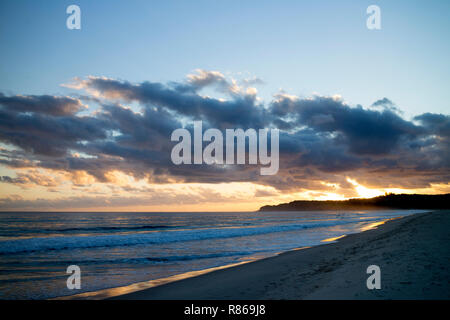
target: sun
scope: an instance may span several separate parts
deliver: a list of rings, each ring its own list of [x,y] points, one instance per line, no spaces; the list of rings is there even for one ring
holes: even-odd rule
[[[384,194],[384,191],[377,189],[373,189],[367,188],[358,183],[357,181],[347,177],[347,181],[353,185],[355,190],[361,198],[370,198],[379,196]]]

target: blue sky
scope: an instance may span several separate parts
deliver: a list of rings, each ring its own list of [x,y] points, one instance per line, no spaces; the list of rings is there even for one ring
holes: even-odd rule
[[[0,76],[0,91],[12,94],[65,94],[71,91],[59,86],[77,76],[82,77],[89,75],[106,76],[136,82],[147,80],[158,82],[179,81],[195,69],[215,70],[236,76],[241,73],[263,79],[265,84],[258,87],[261,97],[267,100],[281,88],[292,94],[308,96],[315,92],[325,95],[340,94],[348,103],[368,106],[379,98],[387,97],[394,102],[410,117],[424,112],[447,113],[449,108],[450,88],[449,1],[212,1],[6,1],[0,3],[0,34],[2,41]],[[79,5],[82,12],[82,30],[67,30],[65,23],[67,16],[64,9],[71,4]],[[382,30],[372,31],[366,28],[366,9],[371,3],[381,7]]]

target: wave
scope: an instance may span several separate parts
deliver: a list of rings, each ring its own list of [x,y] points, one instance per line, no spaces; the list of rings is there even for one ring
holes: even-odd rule
[[[80,227],[67,228],[57,229],[47,229],[41,230],[44,232],[75,232],[79,231],[83,232],[114,231],[122,231],[145,230],[153,230],[164,229],[179,228],[179,226],[175,227],[176,226],[156,225],[145,225],[143,226],[132,226],[128,227],[124,226],[119,226],[97,227],[84,227],[86,228]]]
[[[154,264],[172,262],[188,261],[195,260],[219,258],[237,256],[247,256],[267,252],[267,250],[255,250],[253,251],[233,251],[203,254],[179,255],[167,256],[151,257],[129,258],[107,259],[97,259],[75,260],[55,260],[35,261],[31,264],[33,267],[46,266],[56,266],[61,265],[65,266],[74,264],[77,265],[107,265],[130,264]],[[10,261],[1,264],[4,266],[11,266],[24,265],[24,263],[20,261]]]
[[[9,254],[38,251],[93,248],[104,247],[113,247],[139,245],[157,244],[192,241],[249,236],[279,232],[283,232],[314,228],[327,227],[346,224],[376,221],[385,219],[378,216],[378,218],[363,219],[342,221],[327,221],[295,224],[255,227],[235,228],[237,227],[223,228],[195,229],[185,230],[169,230],[149,233],[104,235],[90,236],[67,236],[40,238],[35,238],[16,240],[9,240],[0,242],[0,255]]]

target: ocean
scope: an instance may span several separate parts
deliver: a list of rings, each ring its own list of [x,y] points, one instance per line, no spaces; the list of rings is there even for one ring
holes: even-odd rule
[[[78,213],[56,212],[0,212],[0,299],[46,299],[123,286],[150,280],[267,257],[293,249],[321,244],[324,240],[362,231],[376,225],[385,220],[424,211],[420,210],[380,210],[376,211],[344,211],[340,212],[320,211],[292,212],[238,212],[196,213],[88,212]],[[78,265],[81,271],[81,289],[69,290],[66,283],[69,276],[66,272],[68,265]]]

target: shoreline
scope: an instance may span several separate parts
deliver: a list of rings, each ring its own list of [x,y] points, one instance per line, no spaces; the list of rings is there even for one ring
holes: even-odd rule
[[[276,256],[262,259],[253,262],[216,271],[178,281],[112,298],[122,300],[128,299],[183,300],[201,299],[210,300],[218,300],[235,299],[239,300],[282,299],[450,299],[450,267],[448,263],[450,255],[450,244],[449,239],[450,211],[433,211],[392,219],[374,229],[348,235],[334,242],[299,250],[284,252]],[[366,270],[369,265],[378,265],[381,270],[381,290],[367,290],[366,283],[368,276]]]
[[[428,226],[425,231],[434,233],[429,223],[436,224],[436,220],[446,220],[437,223],[438,226],[450,227],[450,211],[435,211],[385,220],[381,225],[369,230],[347,235],[316,246],[290,250],[271,257],[187,273],[166,278],[142,282],[123,287],[107,289],[70,296],[62,297],[56,299],[164,299],[188,300],[197,299],[372,299],[390,299],[441,298],[449,299],[449,268],[448,263],[440,263],[430,270],[434,280],[430,283],[433,288],[427,296],[424,291],[429,286],[424,283],[415,283],[416,288],[408,293],[407,287],[414,287],[413,282],[406,280],[394,280],[404,277],[411,269],[407,262],[417,265],[417,261],[411,261],[421,253],[429,251],[429,242],[420,247],[415,243],[408,243],[404,241],[413,238],[419,225]],[[382,290],[368,290],[366,286],[366,267],[372,264],[380,265],[382,275]],[[439,243],[438,248],[430,252],[443,251],[449,248],[448,242],[443,245],[440,236],[434,241]],[[392,266],[399,265],[406,264],[406,270],[392,270]],[[396,261],[393,251],[401,253],[400,261]],[[442,260],[448,258],[448,252],[440,252]],[[409,249],[413,251],[406,258],[404,251]],[[433,263],[432,258],[426,266],[429,270]],[[442,279],[435,286],[436,278]],[[444,237],[449,233],[444,231]]]

